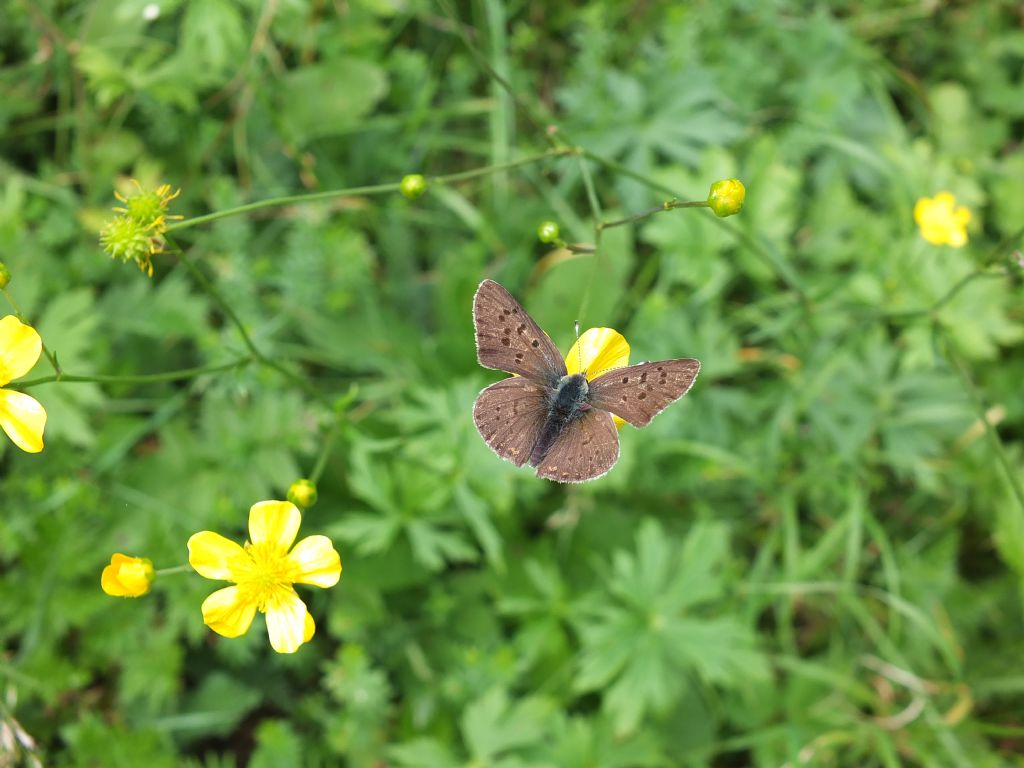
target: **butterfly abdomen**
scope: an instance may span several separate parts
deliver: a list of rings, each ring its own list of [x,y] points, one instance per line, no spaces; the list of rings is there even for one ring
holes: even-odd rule
[[[589,388],[585,374],[575,374],[562,377],[556,385],[550,397],[548,413],[529,460],[530,466],[537,466],[549,452],[559,436],[572,421],[579,418],[587,407]]]

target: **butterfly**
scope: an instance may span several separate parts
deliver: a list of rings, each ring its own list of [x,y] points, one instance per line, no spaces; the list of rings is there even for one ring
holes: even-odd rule
[[[619,457],[619,441],[613,414],[638,427],[646,426],[655,416],[690,389],[700,369],[700,362],[689,358],[643,363],[607,371],[588,382],[586,372],[569,375],[563,358],[550,339],[509,292],[494,280],[483,280],[474,296],[473,313],[478,361],[484,367],[515,374],[482,390],[473,407],[474,424],[489,447],[501,457],[519,466],[535,466],[537,476],[563,483],[582,483],[602,476],[612,468]]]

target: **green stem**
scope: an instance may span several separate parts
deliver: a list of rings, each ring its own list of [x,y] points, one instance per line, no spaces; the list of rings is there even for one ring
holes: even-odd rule
[[[326,466],[331,450],[339,432],[340,426],[345,414],[344,412],[337,414],[332,424],[329,431],[322,444],[321,449],[314,467],[309,477],[314,484],[318,483]]]
[[[181,260],[199,284],[221,309],[237,329],[253,358],[261,364],[274,369],[301,388],[315,400],[325,401],[324,395],[308,381],[291,371],[280,363],[265,356],[256,346],[238,315],[211,282],[181,248],[168,237],[168,242],[175,250]]]
[[[985,405],[977,388],[971,378],[968,368],[952,349],[952,340],[946,335],[947,356],[959,375],[963,388],[971,401],[983,425],[991,447],[1006,475],[1023,516],[1024,514],[1024,489],[1012,464],[1000,437],[994,426],[990,423]]]
[[[675,191],[665,185],[655,181],[615,161],[596,154],[582,147],[577,147],[576,152],[613,172],[633,179],[643,184],[653,190],[671,196],[675,196]]]
[[[155,575],[159,576],[163,576],[186,572],[192,570],[192,566],[188,564],[182,564],[182,565],[155,570]]]
[[[339,432],[342,423],[346,418],[350,408],[358,396],[359,391],[357,385],[351,384],[347,393],[337,400],[335,404],[335,416],[328,433],[323,442],[320,453],[309,478],[314,484],[318,482],[325,468],[331,450]]]
[[[169,224],[166,231],[171,232],[233,216],[239,215],[262,209],[314,202],[344,197],[376,195],[400,191],[400,182],[356,187],[313,193],[283,196],[262,200]],[[493,173],[539,162],[551,158],[570,154],[571,150],[561,148],[529,156],[516,160],[461,172],[431,177],[427,177],[428,184],[442,185],[488,175]]]
[[[578,151],[574,153],[579,167],[589,206],[594,220],[595,236],[600,236],[601,222],[603,218],[603,214],[590,171],[584,158]]]
[[[68,383],[116,383],[135,384],[174,381],[189,379],[210,373],[217,373],[245,365],[257,358],[250,356],[242,357],[228,363],[183,369],[154,374],[132,375],[76,375],[60,373],[55,375],[42,377],[18,383],[18,388],[23,389],[38,385],[55,382]]]
[[[928,307],[909,310],[875,313],[868,317],[872,320],[906,320],[928,315],[933,315],[948,304],[965,288],[976,279],[982,277],[1005,277],[1005,271],[993,272],[989,271],[985,268],[980,268],[964,276],[933,304]]]
[[[622,219],[606,222],[600,222],[598,227],[602,230],[634,223],[650,217],[658,213],[666,212],[675,209],[703,207],[708,207],[708,203],[704,201],[681,202],[673,200],[665,202],[661,205]]]

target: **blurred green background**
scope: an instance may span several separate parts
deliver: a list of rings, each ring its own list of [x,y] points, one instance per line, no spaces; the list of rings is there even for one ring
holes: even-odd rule
[[[10,292],[69,374],[128,376],[222,363],[246,351],[237,329],[169,247],[152,278],[103,254],[96,235],[127,178],[183,189],[170,211],[192,217],[271,197],[396,182],[406,173],[447,174],[518,160],[564,140],[587,151],[431,188],[414,203],[393,192],[269,208],[181,230],[174,236],[239,316],[264,354],[301,376],[315,396],[266,365],[171,383],[57,383],[30,388],[49,413],[46,451],[30,456],[0,440],[0,765],[278,767],[982,766],[1024,765],[1024,511],[1008,479],[1024,466],[1024,331],[1017,249],[1024,220],[1024,26],[1018,2],[724,0],[685,2],[174,0],[0,0],[0,255],[13,274]],[[550,484],[493,456],[473,428],[470,408],[479,389],[500,377],[476,365],[469,305],[482,277],[500,279],[567,351],[574,321],[623,331],[636,361],[693,355],[704,363],[694,390],[644,430],[622,429],[622,458],[607,478],[575,488]],[[144,599],[112,599],[99,590],[99,573],[114,551],[150,557],[159,568],[185,563],[187,537],[206,528],[242,541],[248,508],[311,471],[333,419],[331,403],[356,383],[359,395],[344,418],[301,533],[331,535],[346,569],[333,590],[300,589],[319,625],[315,639],[290,657],[272,652],[260,618],[245,637],[226,641],[203,626],[199,605],[218,585],[189,572],[160,578]],[[736,175],[748,186],[743,213],[721,221],[705,210],[676,210],[603,232],[597,256],[563,259],[535,237],[541,221],[556,220],[567,242],[595,243],[594,201],[607,221],[678,199],[703,200],[712,181]],[[973,212],[969,244],[960,250],[924,243],[911,217],[915,200],[948,189]]]

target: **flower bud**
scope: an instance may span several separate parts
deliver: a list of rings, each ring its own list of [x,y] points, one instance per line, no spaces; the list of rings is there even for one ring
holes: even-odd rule
[[[560,231],[557,223],[549,220],[541,223],[537,229],[537,236],[540,242],[548,244],[556,242],[560,236]]]
[[[112,555],[110,564],[105,567],[101,576],[101,587],[107,595],[122,597],[138,597],[147,593],[155,575],[151,561],[145,558],[131,557],[119,553]]]
[[[292,483],[287,492],[287,499],[301,510],[313,506],[317,501],[317,489],[315,483],[308,479],[303,478]]]
[[[426,190],[426,179],[420,174],[410,174],[403,177],[400,183],[400,191],[403,196],[410,200],[414,200],[423,195]]]
[[[0,262],[0,289],[6,288],[10,281],[10,273],[5,263]]]
[[[742,208],[745,197],[745,186],[737,179],[732,178],[717,181],[711,185],[710,192],[706,202],[717,217],[726,217],[738,213]]]

